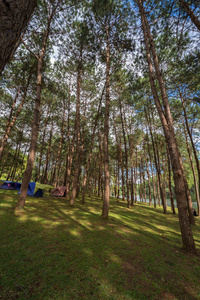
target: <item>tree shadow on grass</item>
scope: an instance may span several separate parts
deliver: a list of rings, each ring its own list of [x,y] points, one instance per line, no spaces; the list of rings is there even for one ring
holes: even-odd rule
[[[78,202],[74,208],[70,208],[65,199],[37,199],[29,198],[24,213],[16,217],[9,211],[4,210],[5,214],[1,215],[2,234],[1,249],[1,278],[0,291],[1,299],[121,299],[197,299],[197,295],[200,291],[198,286],[196,291],[194,286],[199,279],[198,269],[194,270],[195,258],[191,257],[188,262],[188,256],[182,253],[176,253],[174,247],[169,243],[160,239],[155,231],[156,226],[140,218],[142,214],[135,215],[133,211],[128,213],[126,209],[121,208],[121,215],[119,208],[111,207],[112,213],[111,221],[105,221],[100,218],[101,202],[87,199],[87,204],[83,206]],[[131,215],[139,223],[134,228],[131,223]],[[173,239],[178,241],[177,234],[174,234]],[[145,231],[144,227],[149,227],[150,231]],[[9,204],[12,206],[12,199]]]

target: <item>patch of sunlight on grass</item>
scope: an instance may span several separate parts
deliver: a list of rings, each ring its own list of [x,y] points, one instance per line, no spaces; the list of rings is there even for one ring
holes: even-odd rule
[[[82,234],[78,231],[76,230],[78,229],[70,229],[69,232],[70,234],[76,237],[80,237],[81,235]]]
[[[117,255],[116,256],[113,252],[112,254],[109,254],[108,256],[111,261],[116,263],[121,264],[122,262],[121,258]]]
[[[90,258],[91,257],[95,254],[94,253],[91,249],[87,248],[84,248],[82,249],[83,253],[87,254]]]

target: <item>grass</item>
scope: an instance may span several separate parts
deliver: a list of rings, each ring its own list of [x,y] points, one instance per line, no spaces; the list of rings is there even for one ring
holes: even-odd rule
[[[188,254],[181,250],[182,245],[178,221],[178,217],[171,214],[163,215],[161,208],[154,209],[142,203],[137,204],[131,209],[127,209],[124,202],[117,203],[115,199],[111,199],[110,208],[110,218],[107,222],[100,218],[102,206],[101,200],[96,197],[87,198],[84,206],[76,198],[75,207],[71,208],[64,198],[49,197],[45,198],[34,198],[28,197],[24,212],[18,215],[14,215],[14,209],[17,199],[16,191],[6,191],[0,190],[0,299],[78,299],[107,299],[111,300],[132,299],[200,299],[200,258]],[[196,219],[196,225],[192,228],[198,252],[200,249],[200,220]]]

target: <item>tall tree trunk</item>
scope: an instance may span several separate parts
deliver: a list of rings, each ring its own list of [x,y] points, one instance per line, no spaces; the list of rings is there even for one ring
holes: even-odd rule
[[[50,30],[50,25],[53,17],[55,13],[55,8],[54,8],[49,16],[48,23],[44,38],[43,43],[42,49],[38,58],[37,73],[37,79],[36,94],[37,94],[35,102],[34,114],[32,127],[31,140],[29,155],[26,168],[22,182],[21,191],[18,202],[16,208],[18,210],[20,210],[24,208],[26,198],[28,189],[28,186],[31,179],[33,167],[34,165],[35,154],[37,142],[39,124],[40,110],[41,93],[42,87],[42,72],[43,60],[45,55],[47,42]]]
[[[169,147],[170,158],[171,160],[174,178],[176,198],[178,207],[179,215],[179,220],[182,237],[182,240],[184,249],[196,255],[197,253],[194,241],[186,206],[187,200],[186,191],[182,167],[180,163],[180,154],[178,149],[177,142],[175,136],[172,118],[164,83],[161,72],[159,66],[158,58],[148,22],[143,5],[143,0],[138,0],[139,9],[141,17],[142,25],[144,35],[146,50],[147,59],[149,70],[149,75],[151,87],[154,99],[163,128],[166,140]],[[151,48],[156,74],[158,81],[163,101],[164,111],[160,102],[154,80],[154,74],[152,62],[151,57],[151,53],[149,47],[149,43]]]
[[[171,205],[171,209],[173,213],[174,215],[175,213],[175,208],[173,195],[172,191],[171,182],[171,166],[169,152],[168,146],[166,144],[167,151],[167,155],[168,171],[168,184],[170,199]]]
[[[26,25],[30,19],[34,10],[36,6],[37,2],[36,0],[25,0],[27,1],[21,0],[6,0],[0,1],[0,59],[0,74],[1,74],[5,66],[8,62],[13,51]]]
[[[180,90],[179,91],[180,97],[182,104],[184,114],[185,122],[185,123],[187,130],[191,143],[195,159],[197,170],[199,182],[198,195],[200,194],[200,165],[198,156],[196,148],[193,140],[191,131],[189,127],[187,115],[185,107],[185,102],[182,94]],[[198,214],[199,216],[200,204],[199,198],[197,195],[198,210]],[[187,140],[187,135],[185,131],[186,140],[187,144],[187,147],[189,147],[189,144]],[[188,154],[190,151],[189,149]],[[193,175],[194,177],[194,172]],[[196,175],[195,176],[196,178]]]
[[[2,148],[2,143],[4,139],[6,134],[11,121],[12,116],[13,112],[14,109],[18,98],[21,90],[21,87],[19,87],[16,94],[14,99],[13,102],[9,115],[5,129],[5,132],[4,132],[2,141],[0,143],[0,160],[1,162],[1,158],[3,154],[2,151],[1,146]]]
[[[8,173],[7,176],[6,180],[8,181],[10,178],[11,173],[13,169],[13,166],[15,163],[18,150],[18,143],[17,146],[15,150],[15,152],[11,165]]]
[[[19,159],[21,151],[21,145],[22,141],[20,139],[18,151],[13,167],[13,170],[11,176],[11,180],[13,181],[15,180],[15,176],[19,161]],[[23,131],[22,134],[23,136]]]
[[[165,204],[164,206],[165,201],[163,191],[162,182],[160,166],[159,159],[158,160],[159,155],[158,148],[156,143],[156,139],[154,140],[152,129],[150,115],[149,113],[148,117],[146,112],[146,117],[148,121],[148,124],[150,132],[152,144],[153,147],[154,159],[157,175],[157,180],[159,191],[160,192],[158,192],[161,197],[161,199],[163,207],[164,213],[167,213]],[[155,132],[155,127],[154,130]],[[156,131],[155,134],[156,136]]]
[[[0,153],[0,162],[1,160],[5,146],[6,146],[8,138],[9,138],[11,131],[18,117],[25,102],[26,98],[27,91],[30,81],[32,74],[33,73],[30,73],[26,86],[24,92],[21,102],[13,118],[12,117],[12,121],[9,120],[9,123],[7,122],[6,130],[5,131],[3,138],[1,142]],[[10,118],[12,115],[12,111],[11,109]],[[14,102],[13,105],[15,105]]]
[[[180,4],[189,16],[192,22],[194,23],[198,30],[200,30],[200,21],[196,15],[195,15],[193,11],[186,2],[185,0],[179,0],[179,2]]]
[[[51,146],[53,145],[51,145],[53,130],[53,120],[51,123],[51,126],[49,138],[47,151],[46,156],[45,168],[43,177],[42,182],[42,183],[47,184],[48,179],[47,172],[48,174],[48,169],[50,156]]]
[[[130,208],[129,190],[129,186],[128,171],[128,159],[127,144],[125,132],[124,126],[124,122],[123,118],[122,109],[121,99],[119,99],[119,103],[121,119],[122,129],[123,136],[124,142],[125,158],[126,174],[126,183],[127,199],[127,208]]]
[[[73,182],[72,187],[72,192],[70,200],[70,206],[73,206],[75,200],[77,187],[78,181],[79,168],[80,150],[81,137],[80,136],[80,98],[81,86],[82,66],[82,48],[81,46],[80,53],[80,58],[78,67],[77,82],[77,91],[76,110],[75,130],[76,138],[76,148],[75,165],[75,169]]]
[[[28,146],[26,146],[23,156],[21,164],[20,169],[17,176],[16,181],[18,181],[20,177],[20,176],[23,166],[26,154]]]
[[[72,159],[73,157],[74,150],[75,134],[75,130],[74,132],[72,144],[70,142],[70,114],[71,96],[71,79],[70,77],[69,90],[69,94],[67,110],[68,111],[67,124],[67,153],[66,164],[66,168],[64,178],[64,186],[66,186],[66,199],[70,199],[69,198],[70,180],[71,170],[70,162],[71,152],[73,152],[72,155]],[[69,146],[71,145],[72,147]]]
[[[90,147],[90,151],[89,156],[87,161],[85,170],[84,175],[82,186],[82,204],[86,203],[85,202],[85,190],[87,181],[88,171],[90,167],[91,160],[92,154],[93,146],[96,130],[97,125],[100,113],[101,104],[104,93],[105,88],[105,84],[100,98],[100,99],[97,112],[95,119],[95,122],[93,130],[91,142]]]
[[[42,160],[44,145],[45,138],[47,125],[48,123],[48,119],[49,107],[47,113],[45,120],[43,133],[41,146],[40,151],[39,165],[38,170],[37,181],[41,181],[40,180],[41,164]]]
[[[52,175],[50,184],[52,185],[54,181],[56,175],[56,183],[58,180],[59,172],[60,168],[59,167],[57,171],[57,166],[60,159],[62,148],[63,143],[63,139],[65,127],[65,101],[62,102],[64,102],[63,105],[63,114],[61,130],[61,134],[59,144],[58,150],[56,158],[56,161],[54,165],[54,171],[51,173],[54,175]]]
[[[135,203],[137,203],[137,183],[138,175],[137,177],[138,172],[137,174],[138,161],[137,148],[136,146],[136,157],[135,161],[134,176],[134,180],[136,185],[135,190]]]
[[[4,153],[3,159],[3,163],[1,163],[1,166],[0,171],[1,169],[0,174],[0,179],[4,171],[4,168],[6,164],[9,153],[9,149],[8,148],[6,154]]]
[[[151,187],[150,176],[148,164],[147,160],[147,156],[145,154],[145,158],[147,173],[148,180],[149,194],[149,205],[151,206],[152,199],[151,196]]]
[[[106,53],[106,98],[105,113],[104,134],[104,144],[103,148],[104,152],[104,176],[105,180],[104,189],[104,195],[102,212],[102,216],[103,220],[108,218],[109,206],[110,188],[110,184],[109,163],[109,158],[108,145],[109,125],[109,118],[110,98],[110,56],[109,35],[109,31],[107,23],[106,25],[106,48],[107,46]]]
[[[98,197],[100,197],[100,195],[102,192],[102,187],[103,189],[102,183],[103,185],[102,180],[102,144],[103,140],[102,133],[100,130],[99,137],[100,135],[99,146],[99,170],[98,185]],[[102,199],[103,201],[103,196]]]
[[[186,130],[185,125],[184,123],[184,131],[186,139],[187,149],[190,161],[192,171],[194,180],[195,189],[197,202],[198,212],[198,217],[200,214],[200,206],[199,191],[198,187],[197,180],[195,172],[195,170],[193,162],[191,153],[189,144]]]

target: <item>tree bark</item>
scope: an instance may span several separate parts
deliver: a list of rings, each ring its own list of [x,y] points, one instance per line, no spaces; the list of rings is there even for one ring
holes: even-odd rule
[[[74,202],[75,200],[77,187],[78,181],[79,168],[80,148],[81,139],[80,134],[80,98],[81,86],[82,66],[82,46],[80,50],[80,55],[78,67],[77,82],[77,90],[76,109],[75,131],[76,137],[76,148],[75,165],[75,169],[73,182],[72,187],[72,192],[70,200],[70,206],[74,206]]]
[[[26,98],[27,91],[30,81],[32,74],[32,72],[29,76],[24,92],[21,102],[13,118],[11,122],[10,119],[12,116],[12,112],[15,105],[15,103],[13,103],[13,108],[11,110],[8,122],[7,123],[5,132],[3,138],[1,142],[0,153],[0,162],[1,160],[5,146],[6,146],[8,138],[9,138],[11,131],[18,117],[25,102]]]
[[[50,30],[50,25],[53,17],[55,13],[55,8],[54,8],[49,16],[48,23],[43,42],[42,51],[41,49],[40,55],[38,59],[37,72],[37,77],[36,94],[37,94],[35,102],[34,114],[32,128],[31,141],[28,160],[27,159],[27,164],[26,168],[22,182],[21,191],[18,202],[15,210],[19,210],[24,209],[26,197],[27,196],[28,186],[31,179],[33,167],[34,165],[35,154],[37,142],[38,132],[39,127],[40,107],[41,98],[42,82],[42,72],[43,60],[45,55],[47,43],[48,38]]]
[[[167,154],[168,170],[168,184],[170,199],[171,205],[171,209],[174,215],[175,213],[175,208],[173,195],[171,185],[171,167],[170,158],[168,146],[166,145],[167,150]]]
[[[125,159],[126,173],[126,183],[127,199],[127,208],[130,208],[131,207],[130,203],[129,194],[129,187],[128,170],[128,159],[127,144],[125,132],[124,126],[124,122],[123,118],[122,109],[121,99],[119,99],[119,103],[121,119],[122,129],[123,136],[124,142]]]
[[[48,114],[49,110],[48,108],[47,115],[45,121],[43,134],[42,139],[41,147],[40,152],[39,165],[38,170],[37,181],[41,181],[40,180],[41,164],[42,160],[44,145],[44,143],[46,132],[46,130],[48,122]]]
[[[60,159],[62,148],[63,143],[63,139],[65,127],[65,101],[63,101],[63,114],[61,130],[61,134],[59,144],[58,150],[56,158],[56,163],[55,161],[54,168],[53,175],[52,175],[50,184],[52,185],[54,183],[55,175],[56,177],[56,182],[58,181],[59,173],[60,168],[59,167],[57,171],[57,168],[58,162]]]
[[[189,144],[186,130],[185,125],[184,123],[184,130],[186,141],[187,149],[190,161],[192,171],[194,180],[195,189],[197,202],[198,212],[198,217],[200,214],[200,205],[199,192],[197,180],[196,176],[193,162],[191,153]]]
[[[200,165],[198,156],[196,148],[193,140],[191,131],[189,127],[187,115],[185,106],[185,102],[182,94],[180,90],[179,91],[180,97],[182,104],[184,115],[185,123],[187,130],[191,143],[195,159],[197,170],[198,175],[199,183],[198,191],[196,192],[197,198],[198,210],[198,214],[199,216],[200,207],[200,203],[198,194],[199,196],[200,192]],[[187,144],[188,153],[190,153],[190,150],[189,148],[188,150],[189,144],[187,140],[187,135],[185,131],[186,140]],[[194,173],[193,171],[193,175],[194,177]],[[192,156],[190,154],[188,155]],[[195,176],[196,178],[196,175]]]
[[[200,30],[200,21],[197,16],[196,17],[193,11],[185,1],[186,0],[179,0],[179,2],[180,4],[189,16],[192,22],[194,23],[198,30]]]
[[[105,88],[105,84],[100,98],[100,99],[97,112],[95,119],[95,122],[93,130],[91,142],[89,155],[86,166],[85,170],[84,175],[82,186],[82,204],[86,203],[85,202],[85,190],[87,181],[88,171],[90,166],[92,155],[93,146],[96,130],[97,125],[100,113],[101,104],[104,93]]]
[[[37,2],[36,0],[1,0],[0,3],[0,74],[1,74],[5,66],[8,62],[19,39],[21,34],[27,23],[29,21],[36,6]]]
[[[106,98],[105,113],[104,134],[104,144],[103,148],[104,152],[104,176],[105,180],[104,189],[104,195],[102,212],[102,216],[103,220],[108,218],[109,207],[110,187],[110,183],[109,162],[108,142],[109,128],[109,118],[110,98],[110,54],[109,37],[109,33],[108,26],[106,23],[106,48],[107,46],[106,53]]]
[[[53,130],[53,120],[51,123],[51,126],[49,138],[47,151],[46,156],[45,168],[44,173],[42,180],[42,183],[47,184],[48,178],[47,173],[49,164],[50,154],[51,149],[51,145]]]
[[[170,158],[171,160],[174,178],[176,198],[178,207],[180,228],[182,237],[183,246],[185,250],[196,255],[197,253],[189,220],[187,212],[187,199],[184,180],[182,167],[180,163],[180,155],[177,144],[174,131],[173,122],[164,83],[161,72],[159,66],[158,58],[148,22],[143,5],[143,0],[138,0],[139,9],[141,17],[142,27],[144,35],[146,49],[146,53],[149,70],[150,83],[154,99],[163,128],[166,140],[169,147]],[[149,43],[151,48],[156,74],[160,89],[163,101],[164,111],[161,105],[158,95],[154,80],[154,74],[152,62],[151,57],[151,53],[149,47]]]

